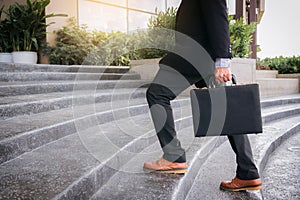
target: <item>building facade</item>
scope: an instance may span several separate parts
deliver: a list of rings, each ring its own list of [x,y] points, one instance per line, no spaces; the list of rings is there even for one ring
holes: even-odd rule
[[[95,29],[108,32],[111,31],[117,31],[128,32],[133,30],[147,28],[147,24],[150,17],[155,16],[156,8],[158,12],[159,11],[165,11],[169,7],[178,7],[180,3],[180,0],[78,0],[78,19],[80,24],[87,24],[89,28]]]
[[[149,18],[156,15],[156,11],[165,11],[169,7],[178,7],[181,1],[182,0],[51,0],[50,4],[46,9],[46,14],[52,13],[67,14],[68,18],[60,17],[55,17],[47,19],[47,23],[56,22],[47,28],[47,41],[50,45],[55,43],[55,35],[53,31],[58,29],[67,24],[67,19],[71,17],[75,17],[79,24],[86,24],[91,30],[95,29],[106,32],[115,31],[129,32],[134,30],[147,28]],[[251,18],[250,21],[257,21],[257,18],[261,18],[264,8],[264,0],[227,0],[229,14],[238,16],[246,19]],[[24,3],[27,0],[0,0],[0,8],[4,5],[7,9],[13,2]],[[253,48],[256,48],[256,41],[254,41]],[[252,10],[253,14],[248,16],[248,13]]]

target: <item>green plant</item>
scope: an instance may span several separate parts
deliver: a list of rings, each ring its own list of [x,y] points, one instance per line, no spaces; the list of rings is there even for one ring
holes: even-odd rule
[[[134,43],[132,43],[132,36],[125,33],[119,32],[112,32],[107,34],[107,38],[102,37],[103,41],[102,39],[95,48],[88,56],[85,60],[83,64],[100,65],[108,65],[121,66],[125,66],[129,65],[130,60],[129,58],[131,55],[131,51],[133,48]],[[96,36],[94,31],[94,37]]]
[[[269,66],[271,68],[269,69],[277,70],[281,74],[300,73],[300,56],[287,57],[279,56],[280,57],[270,58],[266,58],[262,60],[262,63]]]
[[[175,30],[175,24],[176,18],[177,8],[169,7],[165,12],[161,11],[155,10],[156,16],[150,18],[148,24],[148,31],[144,32],[139,32],[135,35],[135,39],[133,42],[137,43],[140,48],[130,55],[130,59],[140,59],[159,58],[164,56],[168,52],[163,49],[170,49],[174,47],[175,43],[175,31],[170,34],[171,30]],[[149,46],[160,47],[158,48],[143,48]]]
[[[168,52],[161,49],[169,49],[173,47],[175,43],[175,32],[170,35],[170,31],[166,31],[166,34],[161,34],[157,35],[157,29],[162,29],[161,32],[163,31],[163,28],[171,30],[175,30],[175,27],[177,8],[170,7],[172,8],[168,8],[166,12],[156,12],[157,16],[150,18],[148,24],[149,31],[146,36],[138,38],[143,41],[146,47],[149,43],[162,48],[158,49],[147,48],[136,51],[137,55],[136,58],[155,58],[162,57]],[[252,38],[252,33],[254,33],[256,27],[256,23],[246,24],[244,23],[243,19],[235,20],[231,17],[229,17],[230,34],[230,38],[232,50],[233,57],[239,57],[243,58],[247,57],[251,54],[250,45]],[[258,52],[260,49],[258,45]]]
[[[271,70],[271,68],[259,58],[257,58],[256,61],[256,70]]]
[[[177,12],[177,8],[171,7],[164,12],[162,11],[158,12],[156,9],[156,12],[157,16],[149,19],[148,27],[149,31],[148,34],[149,38],[148,41],[156,46],[160,47],[160,49],[145,49],[145,51],[141,54],[147,58],[156,58],[163,57],[167,52],[167,51],[163,49],[170,49],[174,47],[175,45],[175,31],[170,33],[170,30],[175,30],[176,16]],[[158,35],[156,29],[160,29]]]
[[[238,57],[243,58],[247,57],[252,53],[250,49],[250,44],[253,40],[252,35],[255,31],[256,27],[256,23],[247,24],[246,25],[241,17],[240,19],[236,20],[235,21],[231,15],[228,20],[229,20],[230,34],[230,38],[232,50],[232,53],[233,57]]]
[[[45,41],[46,31],[46,27],[52,24],[52,23],[47,24],[46,21],[47,18],[58,16],[67,16],[60,14],[51,14],[45,15],[45,10],[46,6],[50,4],[50,0],[36,0],[32,2],[31,0],[26,0],[26,4],[24,5],[17,3],[12,4],[6,12],[5,10],[7,23],[7,27],[10,32],[10,41],[12,42],[12,46],[14,51],[38,51],[41,43]]]
[[[0,52],[10,52],[12,51],[12,47],[9,41],[9,35],[10,33],[8,29],[7,28],[7,21],[6,19],[2,20],[2,16],[4,8],[4,6],[0,8],[0,39]]]
[[[176,19],[177,8],[171,7],[164,12],[162,11],[155,10],[156,16],[149,19],[148,26],[149,29],[158,28],[164,28],[173,30],[175,29],[175,25]]]
[[[94,46],[92,42],[92,35],[87,32],[87,26],[81,26],[77,25],[75,18],[70,18],[68,24],[68,25],[63,27],[59,30],[55,32],[57,37],[56,38],[56,46],[50,48],[50,54],[49,58],[51,64],[71,64],[69,65],[77,64],[81,64],[89,52],[93,50]]]
[[[86,25],[79,26],[74,18],[70,18],[68,25],[63,27],[59,30],[55,32],[57,36],[56,39],[56,46],[52,47],[48,47],[48,51],[45,53],[49,55],[51,65],[52,64],[60,64],[79,65],[83,64],[90,65],[129,65],[129,57],[133,57],[134,53],[129,51],[135,47],[131,46],[137,44],[133,42],[134,36],[119,32],[115,32],[107,33],[99,31],[88,31]]]

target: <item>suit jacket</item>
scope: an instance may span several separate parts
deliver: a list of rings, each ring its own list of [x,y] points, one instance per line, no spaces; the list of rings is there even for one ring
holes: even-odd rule
[[[179,32],[187,35],[195,40],[204,47],[214,61],[217,58],[232,58],[230,43],[229,28],[229,24],[228,20],[226,0],[182,0],[182,1],[177,12],[175,30]],[[182,73],[183,75],[192,76],[201,76],[195,68],[183,58],[175,54],[170,52],[160,61],[160,63],[171,67]],[[176,43],[182,43],[179,38],[176,34]],[[199,86],[205,86],[204,81],[201,81]],[[213,67],[212,69],[209,69],[213,75]]]

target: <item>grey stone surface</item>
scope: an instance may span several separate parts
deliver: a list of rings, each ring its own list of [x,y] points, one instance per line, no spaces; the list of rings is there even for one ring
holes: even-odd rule
[[[0,139],[0,150],[1,154],[0,159],[0,163],[7,161],[21,154],[32,150],[38,147],[63,137],[70,134],[76,133],[76,130],[83,130],[93,126],[110,122],[115,120],[122,119],[122,116],[131,121],[130,117],[141,115],[148,115],[149,110],[148,106],[145,102],[145,99],[136,99],[129,102],[123,101],[114,101],[116,105],[112,107],[111,102],[92,105],[80,106],[76,106],[72,108],[43,113],[27,116],[20,116],[12,119],[2,120],[0,126],[1,130]],[[172,103],[176,110],[175,117],[180,117],[189,114],[190,112],[188,99],[180,99],[182,100],[177,100]],[[181,110],[186,107],[188,109]]]
[[[185,176],[180,178],[171,175],[166,176],[175,178],[170,182],[166,178],[166,182],[158,181],[160,175],[153,175],[145,176],[141,170],[142,164],[138,165],[137,163],[141,163],[159,158],[161,155],[158,144],[154,144],[152,150],[155,153],[142,153],[134,158],[121,168],[120,172],[116,173],[109,182],[94,195],[92,199],[122,199],[123,196],[126,199],[185,199],[187,195],[189,199],[260,199],[262,198],[259,192],[249,193],[248,192],[233,194],[219,191],[218,187],[222,179],[230,179],[234,177],[235,167],[233,153],[230,149],[229,145],[222,145],[227,137],[203,138],[193,139],[192,128],[190,126],[179,133],[184,146],[187,150],[187,155],[190,162],[189,171]],[[263,134],[257,135],[251,135],[252,141],[255,145],[256,141],[261,140],[264,147],[270,146],[272,142],[277,139],[287,131],[291,125],[298,124],[300,117],[296,116],[276,121],[271,124],[271,122],[265,124],[277,128],[275,133],[269,130]],[[254,145],[256,151],[263,151],[262,146]],[[260,139],[262,135],[270,134],[273,136],[269,138]],[[194,189],[188,195],[188,193],[193,184],[198,186]],[[196,181],[200,180],[199,186],[194,184],[194,180],[198,173]],[[231,152],[231,159],[226,156]],[[187,143],[188,135],[192,135]],[[257,160],[260,154],[255,154]],[[154,176],[157,180],[152,180]],[[156,188],[160,188],[158,192]]]
[[[235,156],[230,146],[228,140],[213,152],[205,162],[202,166],[189,192],[185,198],[180,197],[175,199],[185,199],[189,200],[204,199],[216,199],[229,200],[233,199],[254,200],[261,199],[260,193],[254,192],[239,192],[235,193],[222,191],[219,188],[220,182],[223,180],[231,180],[235,175]]]
[[[45,81],[50,80],[48,81],[59,80],[116,80],[120,79],[125,80],[136,80],[140,79],[140,75],[135,73],[86,73],[80,72],[76,73],[70,72],[9,72],[3,73],[4,72],[0,73],[0,81],[4,82],[25,81]]]
[[[144,89],[138,89],[134,90],[126,89],[107,89],[105,90],[99,90],[95,91],[91,90],[67,92],[54,93],[42,94],[28,95],[14,96],[4,97],[0,99],[0,119],[5,119],[20,115],[25,115],[61,109],[74,106],[75,105],[93,104],[103,102],[109,102],[113,100],[128,100],[138,98],[144,98],[146,90]]]
[[[281,105],[287,104],[300,103],[300,98],[299,94],[293,94],[295,95],[291,95],[275,97],[262,98],[261,101],[261,107],[264,108],[272,106]]]
[[[111,199],[110,192],[114,192],[116,198],[132,199],[131,193],[127,193],[128,189],[134,192],[135,199],[170,199],[178,189],[183,186],[185,191],[192,183],[200,168],[209,154],[224,142],[224,138],[216,140],[210,138],[194,139],[192,132],[192,124],[189,99],[178,100],[173,103],[177,129],[183,145],[187,150],[190,163],[190,172],[185,176],[176,178],[164,175],[159,176],[155,175],[144,174],[141,170],[142,163],[150,158],[156,159],[161,153],[157,141],[144,97],[144,92],[136,92],[136,96],[131,96],[132,101],[126,102],[128,96],[125,88],[131,88],[146,87],[150,81],[128,80],[115,80],[89,81],[85,80],[89,75],[89,79],[100,75],[91,73],[103,73],[107,76],[113,75],[114,79],[129,70],[126,66],[113,68],[85,66],[11,65],[0,65],[0,71],[4,79],[0,83],[0,94],[3,107],[9,105],[11,112],[15,112],[14,118],[2,120],[0,125],[2,129],[0,147],[1,155],[7,155],[0,167],[0,199],[87,199],[99,190],[107,189],[106,197]],[[281,117],[298,114],[299,96],[272,98],[261,104],[265,111],[264,117],[268,123]],[[104,95],[100,90],[114,88],[118,91],[111,102],[109,95]],[[74,91],[79,96],[72,101],[75,108],[64,108],[71,103],[67,95]],[[87,90],[97,90],[96,100],[97,104],[92,104],[95,99]],[[36,108],[41,113],[19,116],[22,112],[29,113]],[[76,74],[79,81],[66,81],[66,77],[73,78]],[[63,77],[65,81],[44,81],[52,78],[59,79]],[[259,148],[266,152],[270,152],[269,148],[264,148],[257,142]],[[274,137],[278,137],[286,130],[282,128],[278,133]],[[294,123],[297,118],[289,118],[289,123]],[[16,80],[29,80],[22,83]],[[258,158],[265,157],[257,153]],[[12,79],[15,82],[4,82]],[[29,81],[35,79],[42,81]],[[289,125],[285,120],[285,125]],[[111,187],[106,187],[113,183]]]
[[[271,121],[275,121],[275,120],[283,118],[287,116],[298,115],[300,114],[300,109],[299,104],[296,104],[292,105],[279,106],[276,108],[272,109],[268,109],[266,113],[261,115],[263,116],[263,123],[267,123]]]
[[[97,160],[90,156],[88,151],[83,147],[79,139],[78,135],[73,135],[64,139],[43,147],[38,150],[20,157],[10,162],[0,165],[1,176],[0,189],[0,195],[2,199],[49,199],[55,196],[57,192],[62,190],[73,182],[79,177],[98,164]]]
[[[161,154],[160,147],[156,138],[153,143],[148,147],[143,150],[140,154],[136,154],[130,161],[120,168],[120,169],[99,191],[94,195],[92,199],[170,199],[171,192],[170,194],[164,190],[172,191],[176,188],[174,188],[182,176],[180,175],[171,176],[169,175],[161,175],[144,173],[142,168],[143,162],[148,160],[157,159]],[[178,134],[186,134],[190,135],[192,132],[190,127],[180,130]]]
[[[84,130],[43,146],[31,152],[22,155],[14,159],[0,165],[1,176],[0,191],[0,196],[4,199],[48,199],[54,197],[60,199],[73,199],[86,197],[92,195],[96,186],[95,182],[104,184],[106,180],[100,178],[109,172],[111,176],[117,170],[110,170],[108,168],[117,169],[128,161],[130,157],[140,151],[156,137],[152,132],[152,137],[139,140],[133,140],[134,138],[143,136],[145,133],[140,130],[153,130],[149,114],[136,116],[132,118],[139,130],[132,126],[127,130],[122,129],[122,125],[128,125],[128,119],[124,119],[93,127],[87,130]],[[101,163],[106,165],[98,167]],[[136,132],[127,132],[131,130]],[[177,110],[181,113],[180,109]],[[84,186],[83,188],[78,186]]]
[[[235,160],[233,151],[232,151],[228,142],[226,142],[219,148],[215,150],[206,161],[199,172],[191,189],[188,194],[187,199],[191,200],[199,198],[204,199],[263,199],[261,192],[244,192],[232,193],[219,190],[219,185],[221,180],[231,180],[235,175]],[[279,120],[271,122],[265,125],[263,134],[255,135],[249,135],[254,155],[254,158],[258,166],[261,166],[261,162],[264,157],[270,155],[265,150],[271,146],[273,142],[280,140],[281,137],[289,133],[291,126],[296,126],[300,129],[300,116],[295,116],[288,118]],[[278,196],[274,198],[270,199],[282,199]],[[273,187],[270,184],[269,188]],[[215,173],[211,173],[212,170]],[[177,199],[183,199],[182,197]]]
[[[262,174],[263,181],[265,186],[262,192],[263,192],[264,199],[280,199],[299,200],[300,198],[300,144],[300,132],[291,137],[286,141],[283,142],[270,156],[268,161]]]
[[[130,68],[127,66],[97,66],[77,65],[59,65],[39,64],[27,64],[7,63],[0,63],[0,72],[78,72],[99,73],[124,73],[128,72]]]
[[[119,88],[130,88],[147,87],[150,81],[130,80],[117,80],[119,81],[111,80],[104,80],[102,81],[45,81],[38,81],[34,82],[30,81],[26,82],[0,82],[0,97],[10,96],[23,95],[38,94],[43,93],[62,92],[78,90],[110,89]]]

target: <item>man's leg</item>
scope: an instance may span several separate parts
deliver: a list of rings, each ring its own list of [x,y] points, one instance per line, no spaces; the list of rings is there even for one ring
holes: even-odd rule
[[[253,160],[253,158],[251,146],[247,135],[237,135],[235,136],[228,136],[231,146],[236,155],[237,168],[236,173],[236,177],[231,181],[223,181],[220,186],[220,189],[231,191],[255,190],[259,190],[263,188],[262,183],[257,169]]]
[[[259,178],[259,174],[255,164],[253,160],[253,158],[251,146],[247,135],[237,135],[235,136],[228,136],[229,141],[232,147],[232,148],[236,154],[236,158],[237,166],[236,175],[239,179],[246,180],[250,180]]]
[[[146,95],[156,132],[161,146],[163,151],[163,159],[167,162],[159,163],[144,163],[146,168],[154,169],[158,171],[167,171],[172,170],[175,168],[186,168],[186,163],[185,150],[181,146],[181,144],[177,137],[174,123],[174,119],[172,109],[170,103],[171,100],[175,99],[178,95],[192,84],[198,81],[201,78],[190,77],[186,78],[174,69],[165,66],[161,66],[153,82],[148,89]],[[165,166],[160,166],[167,164],[168,166],[166,169]],[[169,164],[173,165],[170,168]]]

